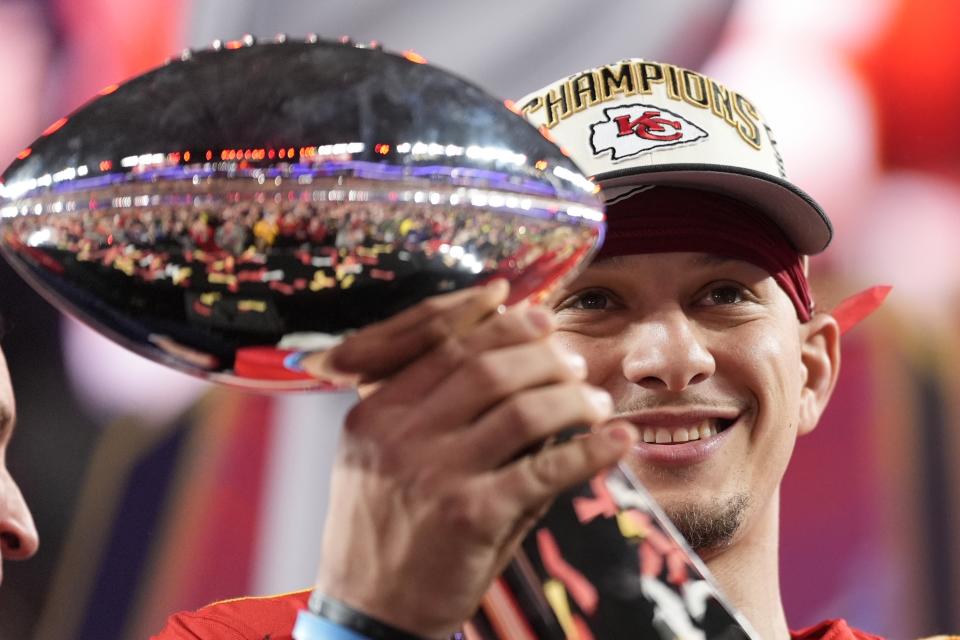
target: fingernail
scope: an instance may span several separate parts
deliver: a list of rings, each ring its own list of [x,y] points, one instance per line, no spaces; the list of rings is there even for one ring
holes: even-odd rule
[[[589,388],[587,392],[590,403],[604,416],[608,415],[612,412],[613,406],[613,402],[611,396],[604,390],[596,388]]]
[[[583,356],[577,353],[566,351],[563,354],[564,359],[571,370],[577,377],[582,379],[586,377],[587,373],[587,363]]]
[[[295,363],[299,370],[307,373],[318,379],[332,383],[345,385],[356,384],[360,378],[355,374],[346,372],[337,367],[335,361],[337,355],[335,351],[316,351],[307,353],[296,359]]]
[[[553,330],[554,323],[552,314],[541,307],[536,306],[532,306],[525,311],[526,317],[537,330],[544,334],[548,333]]]
[[[626,427],[620,426],[615,426],[604,429],[601,433],[605,438],[621,444],[627,443],[633,440],[632,434],[630,432]]]
[[[302,365],[303,359],[312,354],[307,351],[294,351],[283,358],[283,367],[292,372],[298,373],[302,373],[305,371]]]

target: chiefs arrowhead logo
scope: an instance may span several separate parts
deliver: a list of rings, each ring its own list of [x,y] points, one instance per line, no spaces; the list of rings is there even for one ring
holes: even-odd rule
[[[619,160],[664,147],[671,147],[691,143],[707,137],[708,132],[680,115],[663,108],[645,104],[632,104],[608,108],[603,111],[606,119],[591,125],[590,143],[595,156],[611,150],[611,160]]]

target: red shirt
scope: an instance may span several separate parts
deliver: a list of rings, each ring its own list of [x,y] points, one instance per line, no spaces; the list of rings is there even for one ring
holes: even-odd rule
[[[883,640],[880,636],[867,633],[849,627],[845,620],[839,619],[825,621],[813,626],[797,631],[791,631],[791,639],[796,640]]]
[[[298,610],[306,608],[310,589],[275,596],[242,598],[217,602],[193,612],[181,612],[170,617],[164,630],[150,640],[292,640],[292,631]],[[828,620],[817,625],[791,633],[792,640],[882,640],[880,637],[853,629],[843,620]]]
[[[292,632],[298,611],[306,608],[311,589],[272,596],[240,598],[217,602],[193,612],[183,612],[172,615],[167,621],[167,625],[159,634],[152,636],[150,640],[292,640]]]

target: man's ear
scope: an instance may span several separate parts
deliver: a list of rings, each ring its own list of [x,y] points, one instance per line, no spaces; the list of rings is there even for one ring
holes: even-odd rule
[[[801,338],[801,361],[804,377],[801,393],[798,429],[798,435],[805,435],[815,428],[831,396],[837,380],[840,366],[840,331],[836,320],[828,313],[819,313],[800,326]]]

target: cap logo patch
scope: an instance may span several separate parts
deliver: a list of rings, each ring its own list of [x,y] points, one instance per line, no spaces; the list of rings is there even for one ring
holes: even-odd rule
[[[590,125],[590,143],[595,156],[610,150],[612,160],[619,160],[664,147],[671,147],[692,143],[707,137],[708,132],[685,118],[671,111],[653,105],[631,104],[604,109],[605,120]]]

